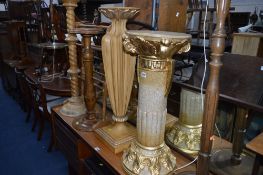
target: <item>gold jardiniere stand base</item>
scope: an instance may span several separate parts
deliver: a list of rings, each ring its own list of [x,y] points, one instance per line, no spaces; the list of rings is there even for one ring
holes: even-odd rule
[[[111,124],[101,128],[99,128],[95,130],[96,134],[98,134],[99,137],[98,138],[104,142],[106,144],[107,144],[112,151],[117,154],[117,153],[121,152],[125,149],[127,149],[136,136],[136,128],[132,125],[126,122],[115,122]]]
[[[199,92],[195,92],[184,88],[182,88],[181,93],[180,105],[180,109],[179,120],[169,129],[167,129],[166,134],[166,141],[169,146],[173,147],[182,151],[189,154],[196,154],[200,149],[200,142],[202,123],[202,117],[203,113],[202,104],[202,96]]]
[[[200,148],[200,138],[202,125],[194,126],[190,126],[180,123],[180,121],[177,121],[174,125],[174,126],[169,129],[166,135],[166,141],[168,145],[181,150],[182,151],[189,154],[194,154],[198,152]]]
[[[152,175],[163,174],[167,174],[171,172],[174,168],[176,165],[176,159],[173,155],[169,147],[165,144],[164,143],[157,147],[147,147],[142,145],[137,142],[133,142],[130,147],[127,151],[124,151],[123,158],[123,166],[125,170],[128,174],[134,175],[139,174],[149,174],[149,171]]]

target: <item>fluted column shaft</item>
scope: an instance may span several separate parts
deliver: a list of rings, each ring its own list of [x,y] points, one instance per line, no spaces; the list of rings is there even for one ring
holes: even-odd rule
[[[182,88],[180,100],[180,107],[179,122],[182,124],[189,125],[193,127],[198,126],[202,123],[203,112],[202,105],[201,101],[202,102],[201,98],[202,98],[200,93],[193,92],[189,90]]]
[[[167,111],[166,106],[167,102],[167,98],[165,95],[166,83],[167,75],[167,71],[162,71],[158,72],[150,70],[144,70],[140,68],[138,62],[138,70],[139,88],[138,106],[137,117],[137,141],[142,145],[149,147],[154,147],[158,146],[162,144],[164,140],[164,136],[166,117]],[[140,56],[138,60],[142,59]]]
[[[85,85],[84,96],[85,102],[88,112],[94,112],[95,108],[96,100],[96,94],[94,86],[93,75],[93,52],[91,48],[91,39],[92,35],[83,35],[83,42],[84,46],[83,55],[83,62],[85,69],[85,82],[84,87]]]

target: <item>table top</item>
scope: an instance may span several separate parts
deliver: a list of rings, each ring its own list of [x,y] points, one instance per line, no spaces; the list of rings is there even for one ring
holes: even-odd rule
[[[29,43],[26,45],[38,48],[49,49],[55,50],[56,49],[64,49],[68,47],[69,46],[65,43],[53,42],[47,42],[43,43]]]
[[[246,143],[246,147],[254,152],[259,154],[263,156],[263,133],[260,134],[247,144]]]
[[[56,77],[51,81],[49,82],[39,82],[38,79],[39,77],[36,75],[34,67],[30,67],[24,71],[25,74],[28,78],[36,83],[40,83],[43,88],[47,94],[59,96],[70,96],[71,94],[70,81],[68,78]]]
[[[203,49],[204,44],[205,42],[205,45],[206,49],[210,49],[210,41],[209,39],[205,39],[205,40],[201,37],[202,38],[197,39],[199,38],[192,38],[191,43],[191,47],[194,48],[199,48]],[[228,48],[232,46],[232,41],[228,40],[226,40],[225,47],[226,48]]]
[[[233,54],[223,54],[222,61],[223,65],[220,72],[220,90],[220,99],[233,103],[242,107],[255,110],[263,113],[263,69],[263,59],[258,57],[248,56]],[[200,91],[200,89],[203,73],[204,68],[204,64],[202,63],[198,65],[198,66],[195,72],[193,72],[193,75],[188,82],[182,83],[178,83],[180,86],[192,89],[193,90]],[[209,71],[208,69],[206,76],[204,84],[204,89],[207,85],[209,75]]]
[[[67,126],[68,127],[84,141],[88,146],[92,148],[94,152],[96,152],[98,156],[102,158],[105,162],[106,163],[111,166],[111,167],[116,173],[121,174],[126,174],[122,167],[122,160],[121,162],[122,153],[116,154],[113,153],[98,137],[95,133],[96,132],[87,132],[79,131],[73,128],[71,123],[75,119],[71,117],[64,116],[59,112],[62,106],[58,106],[51,109],[56,114],[55,116],[60,118]],[[227,148],[231,148],[232,144],[226,141],[215,136],[215,140],[213,145],[213,149],[218,150],[218,149]],[[192,161],[190,160],[181,154],[173,150],[173,152],[176,158],[177,164],[177,168],[178,168]],[[194,163],[191,165],[175,172],[195,171],[196,167]]]

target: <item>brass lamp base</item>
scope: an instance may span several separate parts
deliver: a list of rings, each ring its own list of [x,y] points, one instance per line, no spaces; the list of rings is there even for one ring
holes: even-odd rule
[[[65,116],[71,117],[75,117],[85,114],[87,112],[84,101],[83,97],[72,97],[68,99],[63,105],[60,111],[61,114]]]
[[[146,147],[142,145],[137,142],[132,142],[132,143],[129,149],[125,151],[124,152],[122,159],[124,169],[128,174],[133,175],[137,174],[135,175],[141,174],[139,175],[160,174],[168,174],[172,172],[175,168],[176,166],[176,159],[172,153],[169,147],[164,143],[161,145],[157,147]]]
[[[95,130],[96,133],[103,142],[107,144],[112,151],[116,154],[122,152],[123,150],[128,148],[131,142],[135,139],[136,135],[136,128],[132,125],[126,122],[115,122],[111,124]]]
[[[190,154],[194,154],[198,152],[200,148],[200,140],[202,125],[194,126],[190,126],[183,124],[178,121],[167,131],[166,136],[166,140],[169,146],[171,146],[184,152]]]

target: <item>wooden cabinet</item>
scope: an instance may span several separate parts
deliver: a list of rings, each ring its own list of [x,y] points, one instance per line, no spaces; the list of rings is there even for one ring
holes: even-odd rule
[[[263,34],[259,33],[234,33],[233,36],[233,42],[232,49],[231,53],[236,54],[254,56],[263,57]]]
[[[54,126],[56,145],[59,149],[64,155],[68,161],[69,174],[83,174],[81,166],[82,168],[81,160],[87,157],[93,156],[92,155],[92,154],[85,144],[81,139],[79,139],[78,135],[74,134],[74,132],[72,132],[70,128],[65,125],[64,121],[56,115],[52,115],[54,116]]]
[[[188,4],[188,1],[182,0],[161,0],[157,6],[156,6],[154,15],[157,23],[158,30],[167,31],[181,32],[185,32],[186,28],[186,16]],[[138,16],[134,19],[137,21],[151,25],[152,19],[153,0],[124,0],[125,4],[125,6],[129,6],[136,7],[140,8],[140,12]]]

